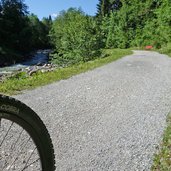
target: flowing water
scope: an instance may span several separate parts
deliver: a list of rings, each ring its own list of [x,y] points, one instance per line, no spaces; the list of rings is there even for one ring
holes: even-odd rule
[[[41,64],[44,64],[48,62],[48,54],[49,54],[51,50],[38,50],[33,57],[34,58],[32,58],[27,61],[20,63],[15,64],[10,66],[4,67],[0,67],[0,74],[6,74],[11,73],[20,69],[26,68],[30,66]]]

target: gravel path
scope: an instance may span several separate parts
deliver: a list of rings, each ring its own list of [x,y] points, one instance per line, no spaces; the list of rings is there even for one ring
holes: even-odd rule
[[[149,171],[152,163],[153,154],[161,141],[161,137],[166,124],[166,117],[171,108],[171,59],[164,55],[159,54],[155,52],[141,51],[134,51],[133,55],[127,56],[117,61],[96,69],[73,77],[67,80],[60,81],[47,86],[41,87],[31,91],[26,91],[22,94],[15,97],[21,100],[33,108],[43,120],[47,126],[49,130],[53,140],[56,155],[57,171],[135,171]]]

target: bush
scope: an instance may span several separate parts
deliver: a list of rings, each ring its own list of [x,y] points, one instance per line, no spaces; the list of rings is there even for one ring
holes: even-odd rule
[[[171,43],[169,43],[165,46],[162,46],[160,50],[158,51],[161,53],[166,54],[170,56],[171,56]]]
[[[54,45],[56,48],[56,52],[58,53],[53,54],[52,61],[52,62],[57,64],[60,65],[67,65],[74,64],[80,62],[85,62],[94,59],[100,55],[99,44],[99,37],[97,33],[96,25],[96,21],[91,17],[90,16],[86,16],[80,9],[70,8],[69,10],[61,12],[54,22],[53,25],[50,35]]]

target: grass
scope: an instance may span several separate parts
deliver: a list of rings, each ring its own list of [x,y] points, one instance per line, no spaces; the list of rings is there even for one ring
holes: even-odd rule
[[[171,44],[170,43],[160,49],[156,51],[158,51],[160,53],[165,54],[171,57]]]
[[[154,158],[154,162],[151,170],[154,171],[171,171],[171,112],[168,116],[167,120],[168,126],[165,131],[163,139],[160,150],[159,150],[158,154],[156,154]]]
[[[130,49],[109,49],[104,51],[107,55],[108,53],[108,57],[96,59],[97,60],[86,62],[87,63],[82,63],[68,67],[64,68],[61,68],[51,72],[43,73],[37,73],[30,77],[25,75],[26,74],[21,74],[21,76],[14,77],[6,80],[4,82],[0,83],[0,93],[11,95],[16,94],[21,92],[21,90],[31,89],[51,83],[57,81],[64,79],[70,78],[71,76],[85,72],[101,66],[116,60],[122,57],[133,53],[132,52]]]

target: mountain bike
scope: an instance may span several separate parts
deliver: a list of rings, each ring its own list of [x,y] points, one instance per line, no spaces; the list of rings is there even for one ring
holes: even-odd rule
[[[37,170],[46,171],[55,171],[55,160],[54,151],[51,139],[46,127],[38,115],[30,108],[21,102],[13,98],[6,96],[0,95],[0,171],[39,171]]]

